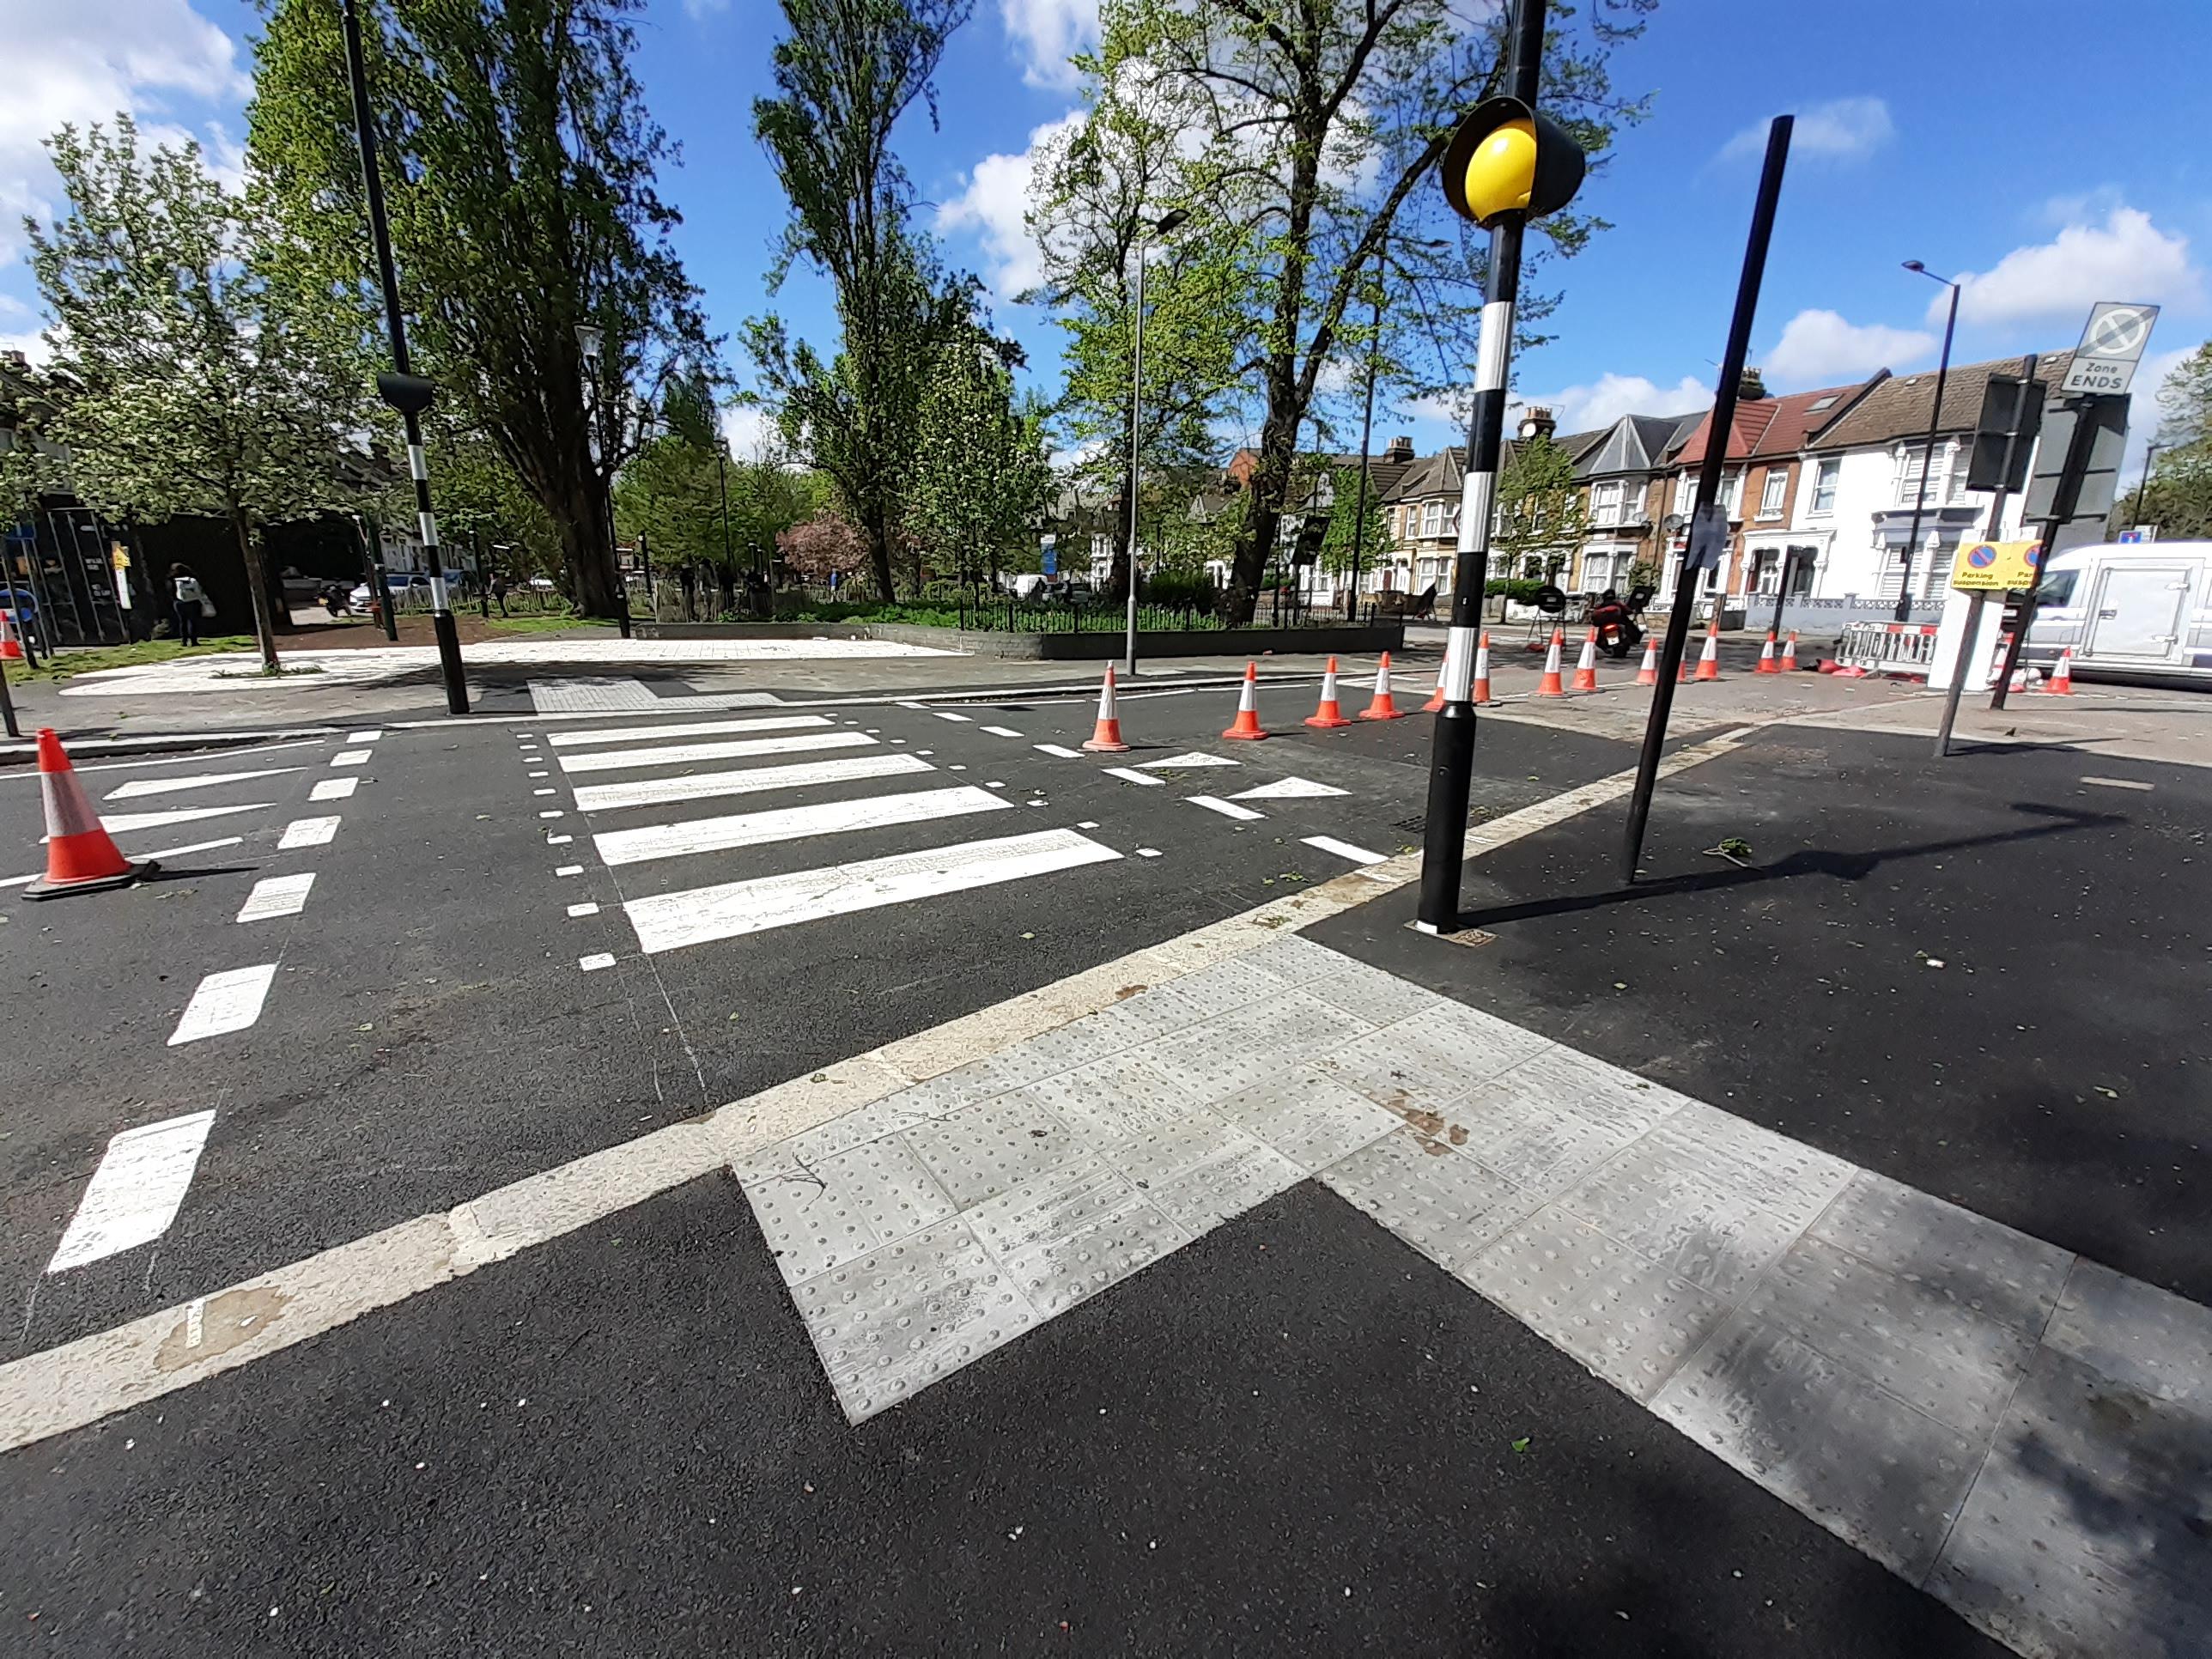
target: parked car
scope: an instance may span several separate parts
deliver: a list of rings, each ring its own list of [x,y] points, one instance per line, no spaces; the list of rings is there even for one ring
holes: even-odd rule
[[[2212,540],[2130,544],[2106,544],[2069,549],[2051,557],[2039,583],[2038,607],[2022,647],[2023,660],[2049,671],[2063,648],[2072,648],[2075,672],[2090,679],[2212,682]]]
[[[432,592],[427,576],[411,573],[386,572],[384,577],[385,585],[396,606],[402,607],[410,603],[428,604]],[[371,602],[372,597],[368,583],[356,584],[349,595],[350,602],[355,608],[366,611]]]

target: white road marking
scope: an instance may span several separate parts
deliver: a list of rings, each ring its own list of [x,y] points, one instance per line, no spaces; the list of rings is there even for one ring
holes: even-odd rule
[[[998,726],[983,726],[978,728],[985,733],[1007,738],[1021,738],[1024,734],[1013,729]]]
[[[558,878],[572,877],[583,873],[584,866],[579,865],[567,865],[556,867],[554,873]]]
[[[592,837],[600,856],[610,866],[893,825],[933,821],[978,812],[1008,809],[1005,800],[969,785],[823,803],[599,834]]]
[[[727,770],[687,776],[578,787],[574,793],[577,808],[587,811],[607,811],[872,778],[921,774],[935,769],[914,756],[885,753],[843,759]]]
[[[1235,760],[1200,751],[1188,751],[1170,757],[1139,763],[1148,769],[1184,769],[1236,767],[1242,763]]]
[[[240,924],[300,914],[316,877],[311,872],[264,878],[256,882],[234,920]]]
[[[597,914],[600,908],[597,902],[587,901],[568,906],[566,913],[570,919],[577,919]]]
[[[1126,767],[1103,768],[1104,775],[1146,787],[1164,787],[1164,781],[1133,769]]]
[[[535,769],[527,773],[527,778],[533,780],[544,779],[550,776],[550,772],[543,769]]]
[[[887,905],[896,904],[1119,859],[1121,854],[1072,830],[1055,830],[761,878],[629,901],[624,907],[643,951],[649,954]]]
[[[833,732],[641,749],[596,751],[561,757],[562,770],[572,774],[676,764],[770,754],[800,753],[830,749],[876,746],[877,740],[858,732]]]
[[[1212,796],[1200,794],[1185,798],[1188,802],[1232,819],[1249,821],[1261,818],[1264,815],[1259,812]]]
[[[300,767],[285,767],[167,779],[133,780],[108,793],[103,799],[110,801],[212,787],[232,783],[289,774],[306,769]]]
[[[1158,849],[1143,847],[1135,849],[1138,856],[1147,858],[1157,858],[1162,855]]]
[[[1276,782],[1264,785],[1235,793],[1230,799],[1240,800],[1257,799],[1314,799],[1347,795],[1349,792],[1342,788],[1292,776]]]
[[[331,757],[329,764],[333,767],[354,767],[365,765],[371,757],[373,752],[369,748],[342,750]]]
[[[1098,821],[1081,821],[1075,826],[1080,830],[1094,830],[1100,827]]]
[[[554,787],[549,787],[532,789],[532,793],[533,797],[550,797],[558,793]]]
[[[570,844],[573,841],[573,836],[567,834],[548,834],[547,842],[548,846]]]
[[[341,822],[339,815],[301,818],[288,823],[279,841],[278,850],[295,850],[302,848],[325,845],[331,842]]]
[[[249,1028],[257,1021],[277,965],[273,963],[213,973],[204,977],[195,990],[167,1045],[174,1046]]]
[[[120,834],[243,812],[265,810],[273,803],[256,802],[217,807],[173,809],[131,814],[101,815],[101,823],[112,834]]]
[[[346,740],[349,744],[372,744],[380,739],[384,733],[380,727],[349,732]]]
[[[325,779],[316,783],[311,790],[309,798],[311,801],[320,801],[349,799],[355,793],[358,787],[359,779],[352,777]]]
[[[171,1225],[187,1191],[216,1113],[206,1110],[127,1130],[112,1136],[46,1271],[51,1275],[155,1241]]]
[[[1303,843],[1364,866],[1380,864],[1387,861],[1386,856],[1326,836],[1302,838]]]
[[[673,738],[818,727],[833,724],[827,716],[814,714],[745,718],[652,726],[635,726],[563,732],[551,735],[550,741],[556,747],[607,743],[663,740]]]
[[[617,959],[611,953],[599,952],[579,957],[579,968],[585,971],[595,971],[613,967]]]
[[[560,809],[542,810],[536,815],[542,820],[557,819],[565,816],[564,811]]]
[[[950,721],[962,723],[972,723],[971,717],[948,710],[933,710],[938,718]]]
[[[149,850],[138,855],[142,860],[156,860],[179,857],[195,853],[241,845],[244,838],[240,836],[169,848]],[[0,879],[0,889],[26,885],[40,878],[44,871],[19,877]]]
[[[2083,775],[2079,780],[2082,784],[2126,790],[2146,792],[2153,790],[2155,786],[2149,782],[2101,776]]]
[[[1081,758],[1079,750],[1060,744],[1049,743],[1041,743],[1031,745],[1038,750],[1059,758]]]

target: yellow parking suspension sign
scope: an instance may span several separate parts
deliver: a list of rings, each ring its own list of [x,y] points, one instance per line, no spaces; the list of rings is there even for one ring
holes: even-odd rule
[[[1959,590],[2005,591],[2027,589],[2033,581],[2040,556],[2040,544],[2033,540],[1961,543],[1955,555],[1950,585]]]

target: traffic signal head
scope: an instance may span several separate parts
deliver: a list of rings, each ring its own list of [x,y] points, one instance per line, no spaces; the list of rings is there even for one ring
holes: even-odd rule
[[[1500,95],[1486,100],[1468,114],[1453,137],[1440,165],[1447,200],[1455,213],[1486,228],[1510,213],[1533,218],[1557,211],[1572,199],[1585,173],[1585,159],[1579,147],[1556,123],[1514,98]]]

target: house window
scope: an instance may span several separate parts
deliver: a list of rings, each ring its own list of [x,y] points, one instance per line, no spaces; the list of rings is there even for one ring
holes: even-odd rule
[[[1760,502],[1759,516],[1763,519],[1778,518],[1783,514],[1788,477],[1786,471],[1778,468],[1770,468],[1765,476]]]
[[[1593,487],[1590,501],[1591,516],[1595,522],[1608,524],[1617,522],[1621,503],[1623,486],[1619,481],[1597,483]]]
[[[1814,516],[1832,515],[1834,510],[1840,469],[1840,457],[1820,459],[1817,465],[1809,513]]]
[[[1948,486],[1945,499],[1953,505],[1963,501],[1966,493],[1966,445],[1958,441],[1954,441],[1947,451]]]
[[[1895,506],[1910,508],[1921,486],[1925,465],[1929,459],[1928,449],[1923,445],[1908,447],[1899,456]],[[1935,476],[1928,483],[1924,505],[1935,505],[1944,500],[1946,488],[1945,475],[1949,470],[1940,453],[1936,459]]]
[[[1720,494],[1720,501],[1727,516],[1732,519],[1740,516],[1741,497],[1744,475],[1740,470],[1724,472]]]
[[[1420,534],[1425,538],[1432,538],[1442,534],[1444,504],[1441,499],[1424,502],[1422,508]]]

